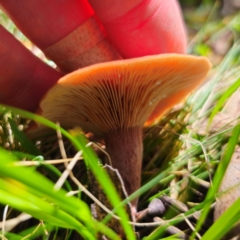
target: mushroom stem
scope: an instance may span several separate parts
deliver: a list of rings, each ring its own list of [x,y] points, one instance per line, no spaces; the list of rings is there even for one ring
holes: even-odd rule
[[[111,158],[112,164],[114,168],[118,169],[119,172],[123,180],[124,184],[126,190],[129,195],[136,191],[140,187],[141,181],[142,156],[142,127],[132,127],[134,128],[119,129],[109,132],[105,137],[106,149],[109,154]],[[134,199],[131,203],[136,210],[138,199]]]

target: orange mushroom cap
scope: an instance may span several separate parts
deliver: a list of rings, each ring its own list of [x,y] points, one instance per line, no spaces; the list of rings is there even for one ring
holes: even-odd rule
[[[152,123],[155,120],[162,116],[164,112],[176,104],[180,102],[200,84],[206,76],[211,66],[210,62],[204,57],[176,54],[161,54],[163,55],[149,56],[126,60],[121,60],[105,63],[96,64],[73,72],[61,78],[55,86],[50,89],[40,104],[43,116],[51,120],[60,122],[61,126],[66,127],[80,126],[83,130],[92,132],[97,135],[102,136],[107,132],[117,129],[134,127]]]

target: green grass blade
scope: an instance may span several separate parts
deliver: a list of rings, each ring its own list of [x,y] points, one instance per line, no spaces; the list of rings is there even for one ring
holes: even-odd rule
[[[223,213],[221,217],[212,225],[204,235],[202,238],[202,240],[207,240],[211,239],[214,240],[218,240],[222,238],[233,226],[233,225],[239,221],[240,207],[240,199],[237,199],[227,210],[227,211]]]
[[[41,155],[41,153],[38,149],[27,137],[23,132],[19,130],[15,122],[10,118],[8,118],[8,120],[9,122],[14,135],[19,142],[20,142],[22,146],[27,152],[28,153],[36,156]]]
[[[0,177],[7,177],[13,179],[22,183],[36,191],[42,192],[44,194],[51,200],[55,201],[67,211],[73,215],[78,215],[82,221],[88,221],[91,219],[91,215],[87,205],[83,202],[79,200],[72,198],[68,198],[65,196],[66,192],[61,189],[58,191],[54,191],[54,186],[52,182],[47,179],[37,172],[33,171],[32,169],[15,165],[13,160],[10,157],[11,155],[3,149],[0,149],[0,159],[1,157],[0,166]],[[70,205],[65,205],[67,200],[69,201]],[[80,215],[76,209],[80,209],[81,213]]]
[[[214,117],[217,113],[224,105],[227,100],[240,86],[240,78],[238,78],[234,84],[230,86],[218,101],[216,105],[213,109],[208,121],[208,125],[210,125]]]
[[[134,239],[136,238],[132,228],[130,224],[128,223],[129,219],[123,207],[125,205],[121,205],[121,200],[118,195],[114,186],[109,177],[103,168],[99,167],[98,161],[96,156],[94,152],[88,147],[86,147],[86,141],[85,137],[81,134],[76,134],[75,136],[78,140],[77,144],[79,144],[79,148],[83,151],[84,155],[84,159],[87,160],[87,163],[89,167],[94,174],[96,178],[103,188],[103,189],[107,195],[113,206],[118,206],[116,212],[121,218],[121,220],[120,221],[125,231],[126,235],[128,239]],[[126,200],[127,202],[130,200]]]
[[[31,202],[26,200],[23,196],[18,196],[17,197],[15,193],[10,193],[2,189],[6,186],[12,186],[14,190],[20,191],[18,195],[24,193],[28,195],[26,197],[31,197],[34,195],[30,194],[29,194],[25,191],[21,191],[21,189],[12,185],[13,184],[7,184],[6,182],[0,181],[2,185],[0,189],[0,202],[3,204],[7,204],[12,207],[21,211],[29,214],[36,218],[46,221],[53,224],[53,225],[60,226],[64,228],[74,228],[72,224],[72,222],[70,218],[65,218],[66,217],[61,214],[59,209],[54,209],[54,207],[49,204],[43,204],[40,198],[33,197],[37,204],[40,203],[40,207],[39,207]],[[64,218],[68,220],[70,220],[69,223],[67,221],[63,221],[60,219]],[[40,208],[43,206],[47,208],[44,209]],[[81,224],[78,224],[78,227],[82,227]],[[54,211],[54,215],[52,214]]]
[[[7,233],[3,236],[7,238],[7,240],[22,240],[23,238],[22,236],[14,233]],[[26,240],[31,240],[29,238],[25,238],[23,239]],[[1,234],[2,234],[1,230],[0,233]]]
[[[196,115],[195,113],[205,105],[214,88],[219,81],[221,81],[223,75],[232,67],[234,62],[235,62],[235,59],[239,57],[240,47],[240,40],[234,44],[225,57],[218,68],[216,70],[217,74],[203,87],[194,95],[192,96],[187,100],[189,104],[193,106],[192,113],[191,117],[189,121],[192,122],[195,118],[196,120]]]
[[[11,155],[4,150],[0,149],[0,176],[4,179],[1,179],[0,190],[1,188],[0,200],[2,203],[11,205],[26,212],[35,216],[40,216],[39,209],[42,213],[45,220],[45,217],[43,209],[46,210],[48,206],[53,208],[49,210],[49,215],[46,216],[50,219],[52,218],[54,219],[58,212],[54,211],[55,207],[37,197],[36,195],[31,194],[31,192],[42,192],[42,197],[46,199],[51,202],[58,202],[60,209],[58,213],[65,216],[65,219],[68,219],[64,224],[68,226],[68,222],[71,222],[69,216],[70,216],[76,227],[78,231],[82,230],[80,234],[88,235],[90,238],[91,232],[80,226],[84,226],[79,222],[74,217],[78,216],[82,222],[83,222],[88,226],[92,226],[91,216],[88,207],[82,202],[78,200],[77,204],[72,200],[77,200],[73,198],[69,198],[65,196],[66,193],[62,190],[57,191],[53,191],[53,184],[38,173],[28,168],[20,167],[15,167],[13,159],[9,159]],[[19,182],[20,187],[16,187],[14,192],[14,186],[9,187],[9,183],[4,180],[5,178],[10,179]],[[32,202],[38,202],[38,206],[35,206]],[[32,207],[30,211],[28,207]],[[77,214],[75,213],[80,212]]]
[[[201,216],[191,237],[194,239],[196,233],[200,228],[205,220],[207,215],[209,212],[212,202],[215,198],[215,196],[218,190],[225,172],[233,154],[235,149],[235,147],[238,143],[239,138],[240,134],[240,124],[237,124],[234,128],[232,132],[232,135],[229,140],[226,149],[222,158],[219,164],[213,179],[213,185],[209,190],[205,199],[204,203],[206,203],[201,215]]]
[[[46,233],[49,234],[53,231],[57,232],[57,230],[58,228],[50,224],[45,222],[43,226],[42,223],[40,226],[38,225],[33,226],[23,230],[23,231],[18,232],[18,236],[19,234],[22,238],[25,237],[29,236],[29,238],[34,239],[40,239],[40,236],[46,236]],[[25,240],[25,238],[23,239]]]
[[[52,122],[38,115],[30,113],[26,111],[12,107],[4,105],[0,105],[0,112],[4,113],[8,111],[12,111],[12,112],[21,116],[42,124],[56,130],[59,130],[62,134],[64,136],[70,140],[79,151],[82,150],[84,155],[86,158],[87,163],[99,182],[109,199],[109,200],[114,207],[119,206],[121,201],[115,188],[109,177],[105,171],[99,166],[97,157],[89,147],[86,147],[86,143],[82,137],[74,137],[65,130],[58,126]],[[116,212],[119,216],[121,218],[120,222],[122,225],[126,235],[129,240],[133,240],[136,239],[135,235],[132,228],[130,224],[128,223],[129,219],[124,208],[122,206],[118,207]],[[72,208],[70,210],[76,209],[71,214],[76,215],[80,218],[78,219],[89,221],[89,217],[84,217],[82,213],[76,205],[76,201],[71,200],[72,202],[71,204],[66,206],[61,206],[64,208]],[[51,190],[47,191],[50,196],[54,196],[56,193]],[[61,198],[58,199],[58,204],[62,204]],[[14,174],[12,176],[14,179]]]

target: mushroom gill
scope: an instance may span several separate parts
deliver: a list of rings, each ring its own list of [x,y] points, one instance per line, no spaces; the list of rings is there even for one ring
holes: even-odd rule
[[[90,132],[104,139],[106,144],[106,149],[110,156],[112,161],[113,167],[118,169],[123,179],[128,194],[134,193],[140,186],[140,180],[142,161],[142,128],[145,123],[149,124],[160,117],[167,110],[184,99],[189,94],[204,80],[210,68],[211,64],[206,58],[186,55],[174,54],[163,54],[161,55],[144,57],[126,60],[121,60],[105,63],[96,64],[76,71],[69,74],[60,79],[56,85],[50,89],[40,104],[43,116],[51,120],[60,122],[61,126],[68,128],[70,127],[79,126],[85,131]],[[137,204],[137,199],[132,202],[135,208]]]

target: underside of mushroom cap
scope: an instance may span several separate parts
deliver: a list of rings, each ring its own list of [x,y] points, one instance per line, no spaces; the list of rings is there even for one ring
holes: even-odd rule
[[[164,54],[160,55],[125,60],[121,60],[105,63],[97,64],[78,70],[67,75],[60,79],[56,85],[50,89],[40,104],[43,116],[53,121],[58,121],[62,127],[69,127],[80,126],[83,130],[92,132],[97,135],[101,136],[115,129],[124,129],[132,127],[141,126],[147,121],[149,123],[157,119],[167,110],[174,105],[180,102],[193,90],[201,83],[206,76],[211,66],[210,62],[206,58],[187,55],[175,54]]]

